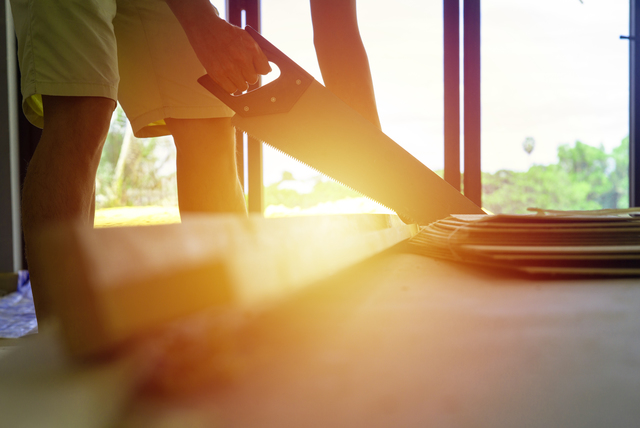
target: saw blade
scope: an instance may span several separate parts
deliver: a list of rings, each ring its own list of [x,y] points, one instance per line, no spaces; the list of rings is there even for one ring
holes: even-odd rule
[[[483,214],[482,210],[342,101],[314,79],[288,112],[247,117],[236,114],[232,119],[233,125],[244,132],[341,183],[359,192],[402,216],[410,218],[420,224],[427,224],[454,214]]]

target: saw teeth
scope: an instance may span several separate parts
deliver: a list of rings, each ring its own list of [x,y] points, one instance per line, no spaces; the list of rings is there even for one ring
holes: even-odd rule
[[[328,178],[361,195],[369,200],[386,208],[393,212],[397,215],[401,215],[405,219],[407,219],[416,224],[419,223],[409,215],[397,211],[373,199],[368,196],[363,194],[357,190],[345,184],[340,181],[333,178],[302,161],[294,157],[266,142],[259,138],[254,137],[254,136],[240,128],[236,126],[236,130],[237,129],[243,132],[253,139],[267,145],[276,151],[306,166],[321,175]]]

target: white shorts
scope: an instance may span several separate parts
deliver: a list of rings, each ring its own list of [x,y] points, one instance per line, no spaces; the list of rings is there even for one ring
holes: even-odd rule
[[[196,118],[229,117],[233,112],[198,84],[196,79],[206,73],[192,49],[182,28],[164,0],[10,0],[18,41],[18,49],[24,112],[29,121],[38,127],[43,127],[42,95],[107,97],[120,102],[131,123],[136,137],[151,137],[170,134],[163,118],[191,119]]]

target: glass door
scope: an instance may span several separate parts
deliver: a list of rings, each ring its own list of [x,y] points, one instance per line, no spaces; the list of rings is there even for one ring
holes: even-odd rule
[[[619,37],[629,33],[629,0],[592,1],[588,0],[544,0],[532,1],[482,0],[482,138],[483,206],[493,213],[520,213],[533,206],[550,209],[590,209],[628,207],[629,63],[629,45]]]

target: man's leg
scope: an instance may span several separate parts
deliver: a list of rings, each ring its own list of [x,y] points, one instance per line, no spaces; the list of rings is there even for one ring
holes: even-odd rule
[[[26,252],[38,318],[40,321],[48,315],[49,309],[43,299],[39,281],[40,275],[39,261],[31,256],[30,247],[37,244],[33,241],[40,228],[48,224],[78,218],[92,228],[93,214],[93,201],[95,186],[95,177],[105,139],[108,133],[111,115],[115,107],[115,101],[107,98],[93,97],[73,97],[43,96],[43,101],[45,116],[42,136],[28,167],[23,188],[22,203],[22,223],[26,246]]]
[[[177,150],[177,176],[179,205],[181,214],[192,212],[217,212],[246,213],[246,206],[244,196],[237,172],[235,142],[235,131],[228,118],[196,119],[168,119],[164,119],[174,138]]]

